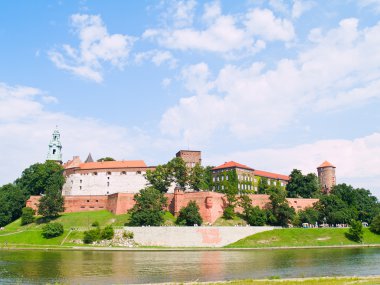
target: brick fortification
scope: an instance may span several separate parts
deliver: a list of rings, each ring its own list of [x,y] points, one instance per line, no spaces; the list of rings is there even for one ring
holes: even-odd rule
[[[217,219],[223,215],[223,210],[227,204],[224,194],[215,192],[184,192],[180,190],[175,190],[174,193],[168,193],[164,195],[168,198],[168,204],[167,208],[172,214],[177,215],[182,207],[184,207],[191,201],[195,201],[200,209],[200,213],[204,221],[208,223],[214,223]],[[65,212],[95,211],[105,209],[117,215],[125,213],[132,208],[135,203],[134,199],[134,194],[130,193],[116,193],[109,195],[68,196],[65,196]],[[299,199],[287,198],[289,204],[297,211],[313,206],[319,199]],[[253,205],[262,208],[269,202],[269,195],[259,194],[253,194],[249,195]],[[34,209],[38,209],[38,202],[41,196],[31,196],[27,202],[26,206]],[[242,211],[238,207],[237,211]]]
[[[329,162],[328,161],[324,161],[317,169],[319,181],[323,193],[329,194],[334,186],[336,185],[336,180],[335,171],[336,167]]]

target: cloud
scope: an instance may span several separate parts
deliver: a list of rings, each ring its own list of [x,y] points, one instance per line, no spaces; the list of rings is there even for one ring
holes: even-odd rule
[[[243,18],[237,15],[222,14],[220,3],[216,1],[204,5],[204,11],[201,17],[199,28],[194,25],[181,28],[176,26],[160,28],[155,28],[147,29],[143,34],[142,38],[151,40],[156,42],[161,46],[170,49],[174,49],[183,51],[194,50],[219,53],[226,57],[232,57],[237,54],[254,54],[260,51],[266,47],[265,41],[289,41],[295,38],[294,28],[291,22],[285,19],[276,18],[270,10],[266,9],[255,9],[246,13]]]
[[[358,3],[359,6],[364,7],[371,7],[375,13],[380,13],[380,0],[359,0]]]
[[[337,111],[367,103],[371,99],[380,97],[377,91],[380,86],[380,54],[377,49],[380,44],[380,23],[358,30],[358,20],[352,18],[342,20],[337,27],[323,33],[314,31],[313,40],[294,59],[284,58],[278,61],[274,67],[269,68],[264,63],[256,62],[248,66],[226,65],[214,75],[206,63],[197,64],[186,68],[182,71],[184,83],[193,96],[181,99],[176,106],[170,107],[162,117],[160,126],[163,133],[179,137],[192,137],[193,141],[207,141],[217,130],[224,129],[236,139],[241,141],[251,138],[259,138],[282,129],[302,116],[333,110]]]
[[[170,68],[175,68],[177,65],[177,61],[174,57],[171,52],[167,51],[155,50],[150,50],[152,51],[142,52],[136,53],[134,57],[136,63],[140,64],[145,61],[149,60],[157,66],[161,66],[162,64],[167,63]]]
[[[0,184],[11,182],[20,175],[23,169],[36,162],[43,162],[46,158],[49,141],[53,130],[57,124],[61,132],[64,160],[68,160],[74,155],[81,155],[83,159],[90,151],[95,157],[110,156],[120,159],[140,159],[145,157],[138,157],[139,150],[146,145],[151,145],[149,137],[138,129],[128,129],[124,127],[109,124],[93,118],[84,118],[71,116],[64,113],[47,111],[46,97],[50,97],[49,101],[54,101],[52,96],[48,96],[39,89],[22,86],[10,86],[0,82],[0,148],[4,150],[1,157],[3,162],[0,166]]]
[[[212,157],[206,163],[217,165],[225,161],[232,160],[245,164],[257,169],[271,171],[285,174],[289,174],[294,168],[302,170],[305,173],[316,173],[316,168],[325,160],[331,162],[336,168],[337,183],[346,183],[354,185],[356,187],[363,187],[370,190],[380,198],[380,133],[374,133],[370,135],[350,140],[320,140],[312,143],[299,145],[287,148],[268,148],[246,151],[233,152]]]
[[[109,34],[105,25],[99,15],[75,14],[70,17],[71,25],[78,36],[80,41],[78,49],[66,44],[62,46],[62,51],[50,50],[48,53],[50,60],[55,64],[57,68],[68,71],[80,77],[88,79],[99,83],[103,81],[103,63],[108,63],[112,66],[122,69],[126,63],[131,49],[136,39],[130,36],[119,34]]]
[[[296,19],[301,17],[302,14],[311,9],[316,5],[316,3],[312,1],[308,1],[294,0],[291,13],[292,18]]]

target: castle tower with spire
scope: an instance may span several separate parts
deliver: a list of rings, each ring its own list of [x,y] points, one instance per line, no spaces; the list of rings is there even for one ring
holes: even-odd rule
[[[322,192],[327,194],[331,192],[332,188],[332,187],[336,185],[336,180],[335,171],[336,167],[329,162],[328,161],[324,161],[321,165],[317,167],[319,182],[322,189]]]
[[[49,149],[47,157],[47,160],[51,161],[55,161],[60,164],[62,164],[62,146],[60,140],[60,134],[57,128],[53,131],[52,138],[49,144]]]

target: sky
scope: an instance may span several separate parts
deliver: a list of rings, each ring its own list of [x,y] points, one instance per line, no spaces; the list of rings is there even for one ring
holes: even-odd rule
[[[67,0],[47,1],[0,1],[0,184],[11,183],[31,164],[45,161],[52,133],[57,125],[61,135],[64,162],[79,154],[83,161],[90,152],[95,159],[109,155],[119,160],[143,159],[149,166],[168,162],[179,149],[202,150],[203,165],[218,165],[231,160],[248,165],[252,168],[286,174],[296,168],[305,173],[316,172],[316,167],[326,160],[336,166],[337,182],[365,188],[380,198],[380,0],[339,0],[319,1],[314,0],[171,1],[123,1],[117,0],[71,1]]]

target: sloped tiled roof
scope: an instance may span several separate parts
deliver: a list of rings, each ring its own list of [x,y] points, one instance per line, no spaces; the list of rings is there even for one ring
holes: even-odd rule
[[[233,161],[228,161],[230,162],[225,162],[225,163],[219,166],[213,168],[213,170],[216,170],[228,168],[240,168],[250,170],[255,170],[247,166]]]
[[[261,176],[261,177],[265,177],[273,179],[277,179],[282,180],[289,181],[289,176],[281,174],[274,173],[260,170],[254,170],[254,175]]]
[[[316,168],[332,167],[337,168],[329,162],[328,161],[324,161],[321,165]]]
[[[94,161],[92,157],[90,152],[86,160],[85,159],[85,163],[95,162]]]
[[[143,160],[132,160],[128,161],[107,161],[97,162],[83,163],[79,165],[80,169],[84,169],[88,170],[93,169],[108,169],[129,168],[146,168],[147,166]]]

